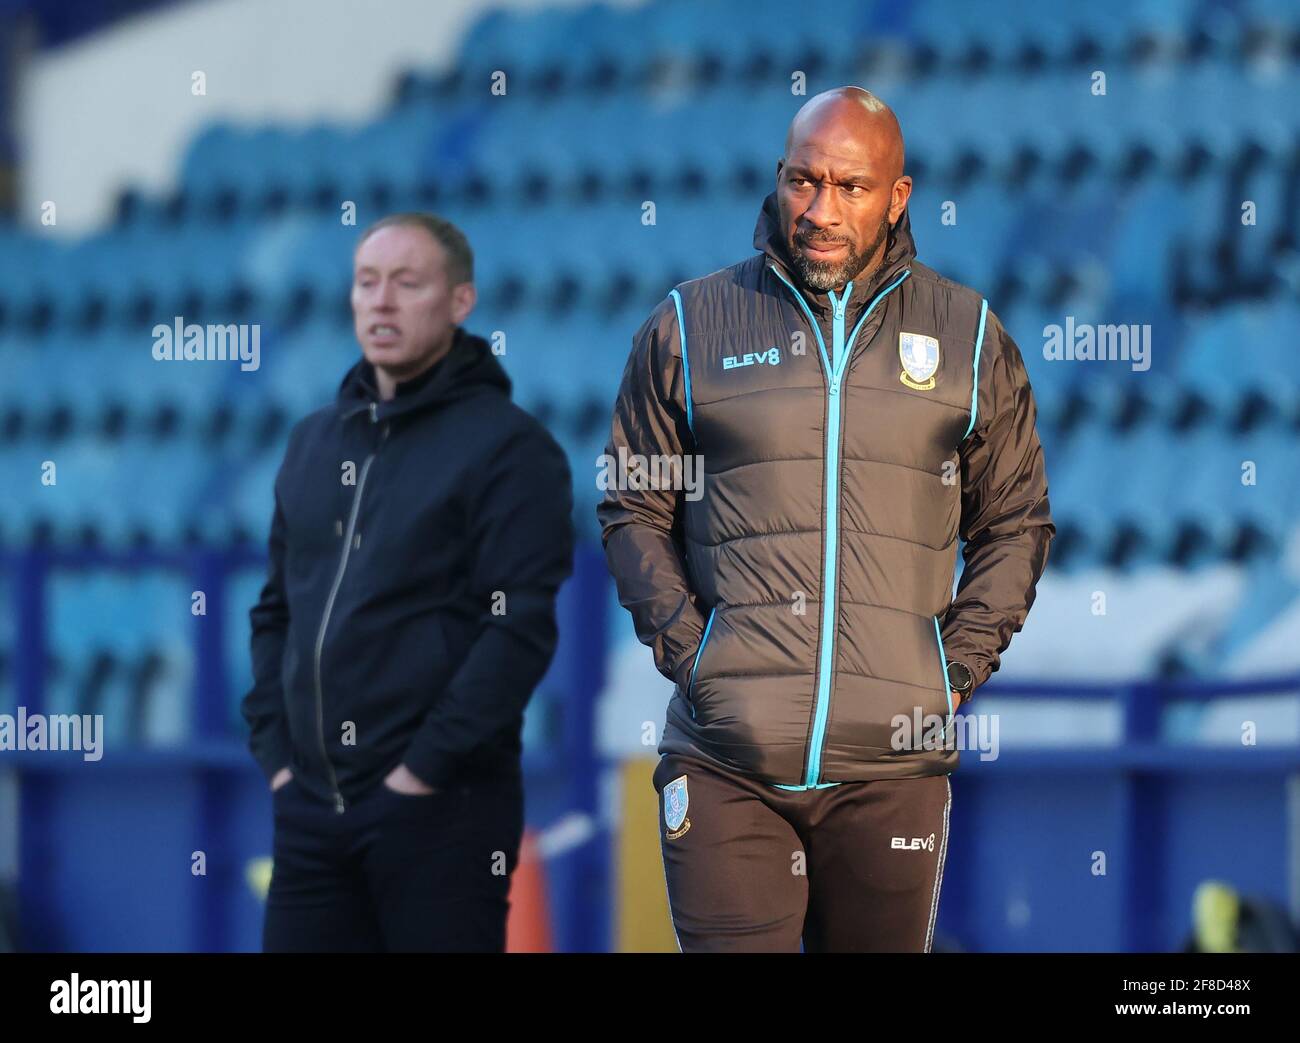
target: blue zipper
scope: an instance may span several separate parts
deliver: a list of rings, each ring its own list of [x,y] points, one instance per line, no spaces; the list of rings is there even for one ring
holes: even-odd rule
[[[710,634],[716,612],[716,604],[711,610],[702,637],[701,642],[692,665],[688,683],[687,696],[688,705],[691,711],[692,719],[696,717],[695,705],[693,699],[693,688],[699,661]]]
[[[669,292],[674,301],[679,331],[683,369],[685,406],[687,423],[689,431],[694,437],[693,412],[693,400],[689,359],[683,312],[682,299],[678,290],[674,288]]]
[[[826,546],[823,573],[823,592],[817,691],[812,733],[805,773],[804,788],[817,788],[828,717],[834,664],[834,645],[837,609],[838,565],[838,498],[840,479],[840,437],[843,411],[841,385],[859,331],[878,303],[910,276],[910,269],[905,269],[899,277],[879,292],[867,307],[846,343],[844,335],[844,311],[854,285],[850,280],[839,299],[829,290],[833,311],[833,332],[834,365],[828,356],[818,323],[805,299],[774,265],[768,266],[790,290],[808,317],[817,339],[828,383],[828,423],[826,439]]]

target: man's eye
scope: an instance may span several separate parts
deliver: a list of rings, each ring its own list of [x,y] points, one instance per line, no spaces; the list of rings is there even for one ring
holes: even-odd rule
[[[862,186],[854,184],[843,186],[846,192],[850,194],[860,194],[863,190]]]

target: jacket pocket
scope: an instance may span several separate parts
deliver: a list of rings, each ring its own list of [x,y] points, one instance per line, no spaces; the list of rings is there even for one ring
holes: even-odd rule
[[[700,666],[712,629],[717,609],[716,604],[711,610],[698,648],[692,664],[685,694],[686,702],[690,708],[693,720],[696,715],[696,705],[694,697],[695,685]]]

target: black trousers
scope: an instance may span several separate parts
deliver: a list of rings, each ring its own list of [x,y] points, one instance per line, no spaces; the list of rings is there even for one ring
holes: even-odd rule
[[[660,840],[669,900],[678,944],[683,952],[800,952],[835,952],[930,952],[945,860],[951,790],[947,776],[849,783],[823,789],[790,792],[740,776],[710,761],[670,754],[663,756],[653,776],[660,799]]]
[[[510,875],[516,867],[523,826],[523,787],[517,779],[455,787],[425,796],[407,796],[380,785],[340,814],[291,780],[274,792],[274,864],[264,923],[263,948],[266,952],[504,951]]]

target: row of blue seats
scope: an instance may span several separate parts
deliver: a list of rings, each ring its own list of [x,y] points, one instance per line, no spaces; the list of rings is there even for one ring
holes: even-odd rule
[[[132,571],[98,570],[53,572],[46,595],[48,617],[45,707],[49,713],[104,713],[105,741],[119,747],[141,740],[162,743],[181,740],[193,727],[196,628],[207,625],[211,614],[194,615],[196,577],[174,570],[145,569]],[[257,599],[265,575],[261,569],[237,569],[225,588],[223,629],[226,676],[231,696],[230,730],[240,730],[237,701],[251,684],[248,611]]]
[[[693,167],[723,186],[745,167],[765,178],[778,157],[788,121],[803,100],[779,86],[661,107],[618,99],[562,101],[545,107],[506,96],[443,111],[402,111],[353,130],[318,125],[307,129],[237,128],[218,123],[196,138],[181,167],[182,190],[214,207],[220,194],[234,193],[228,211],[278,192],[291,202],[309,201],[319,193],[334,206],[384,185],[393,194],[429,183],[440,189],[472,175],[499,193],[517,180],[535,177],[563,187],[615,171],[676,172]],[[937,85],[903,91],[891,101],[902,122],[910,153],[932,178],[952,179],[976,156],[985,168],[1009,174],[1022,151],[1037,153],[1045,167],[1067,174],[1087,156],[1106,173],[1130,169],[1136,153],[1148,153],[1157,168],[1178,170],[1192,142],[1204,148],[1210,162],[1231,160],[1248,147],[1283,158],[1293,149],[1298,112],[1289,101],[1300,93],[1300,70],[1250,79],[1231,69],[1211,68],[1172,79],[1159,77],[1117,78],[1100,98],[1077,76],[1054,75],[1027,89],[996,75],[957,90]],[[1053,120],[1044,124],[1041,113],[1053,112]]]
[[[1284,510],[1260,500],[1244,513],[1216,511],[1172,513],[1166,508],[1097,514],[1059,506],[1053,495],[1053,518],[1058,530],[1058,541],[1053,544],[1052,567],[1068,573],[1102,566],[1132,572],[1153,568],[1196,569],[1223,564],[1275,560],[1288,548],[1289,528],[1274,521]],[[217,548],[263,544],[270,507],[260,529],[255,518],[239,516],[222,517],[216,531],[206,531],[202,522],[190,516],[162,515],[130,527],[115,527],[103,519],[91,517],[63,525],[40,516],[7,523],[0,532],[0,546],[97,547],[109,554],[138,547],[193,547]],[[575,489],[575,521],[581,540],[598,543],[600,535],[594,512],[600,493],[580,484]]]
[[[133,407],[111,397],[78,403],[72,396],[58,400],[51,408],[36,410],[13,404],[0,407],[0,449],[7,451],[38,451],[45,457],[61,459],[76,446],[106,447],[121,452],[137,447],[152,452],[168,446],[180,451],[248,458],[276,445],[295,419],[332,401],[332,388],[311,382],[298,394],[296,403],[262,397],[221,398],[186,412],[164,397],[151,404],[140,402]],[[547,425],[562,440],[600,430],[608,423],[609,406],[607,388],[592,387],[557,398],[542,393],[536,388],[519,386],[515,399]]]
[[[0,447],[9,452],[36,453],[42,460],[85,451],[203,453],[247,459],[277,447],[293,421],[332,400],[330,387],[309,383],[295,402],[257,397],[223,398],[186,413],[167,399],[130,406],[112,397],[77,403],[71,398],[58,401],[50,408],[35,410],[15,404],[0,407]],[[1114,432],[1124,436],[1137,429],[1164,430],[1171,438],[1192,430],[1211,430],[1226,440],[1257,431],[1277,431],[1295,439],[1300,433],[1300,393],[1278,398],[1276,389],[1252,388],[1231,399],[1202,395],[1193,385],[1174,388],[1157,376],[1151,383],[1090,380],[1068,387],[1036,378],[1034,384],[1038,426],[1045,440],[1108,436]],[[564,391],[516,380],[515,400],[543,421],[562,442],[606,431],[612,390],[608,384]],[[508,368],[518,377],[519,367]]]
[[[330,180],[300,191],[278,180],[184,186],[169,196],[147,200],[128,192],[117,212],[119,227],[142,226],[164,234],[196,226],[217,230],[240,221],[274,222],[315,217],[338,220],[346,207],[365,213],[441,209],[502,213],[521,206],[534,213],[583,209],[594,204],[639,205],[646,199],[675,202],[702,199],[724,205],[762,195],[772,187],[777,156],[764,151],[747,157],[740,148],[728,147],[716,161],[700,153],[661,165],[636,157],[578,166],[563,157],[529,157],[513,168],[472,167],[443,173],[438,180],[399,181],[385,176],[357,181]],[[1257,138],[1249,136],[1220,147],[1197,137],[1128,143],[1108,157],[1080,139],[1066,137],[1054,145],[1025,139],[998,150],[957,142],[932,167],[930,154],[911,153],[908,170],[915,183],[950,197],[975,190],[1065,193],[1133,191],[1150,184],[1179,193],[1198,185],[1211,192],[1231,179],[1238,198],[1268,193],[1286,196],[1295,178],[1288,149],[1271,150]]]
[[[1172,283],[1173,245],[1186,244],[1196,256],[1216,266],[1210,247],[1220,240],[1239,245],[1243,256],[1267,256],[1279,243],[1300,234],[1287,200],[1294,187],[1278,170],[1232,187],[1215,178],[1183,185],[1155,182],[1118,195],[1107,186],[1065,194],[1029,192],[1013,198],[987,182],[953,194],[924,184],[914,192],[910,212],[921,258],[959,279],[991,287],[1003,274],[1012,273],[1029,297],[1046,296],[1062,272],[1085,267],[1108,278],[1116,289],[1153,298],[1167,297]],[[359,228],[326,218],[291,217],[265,224],[246,221],[218,228],[120,229],[70,246],[26,232],[0,237],[0,320],[37,329],[145,321],[190,299],[209,309],[246,312],[270,307],[276,320],[298,308],[345,308],[351,256]],[[756,198],[662,200],[650,211],[640,202],[604,202],[579,208],[515,208],[452,214],[478,251],[477,278],[484,293],[506,295],[516,286],[525,308],[548,303],[562,279],[575,279],[583,308],[611,299],[617,308],[649,292],[656,300],[670,281],[719,268],[747,256],[757,211]],[[1253,203],[1254,223],[1243,225],[1240,199]],[[602,257],[597,279],[590,276],[594,256]],[[362,224],[380,215],[362,213]]]
[[[1296,425],[1267,424],[1236,434],[1208,424],[1179,429],[1151,420],[1118,430],[1107,418],[1093,414],[1066,431],[1041,423],[1040,432],[1049,461],[1053,498],[1064,510],[1104,522],[1117,516],[1140,516],[1145,527],[1156,530],[1170,516],[1250,517],[1280,531],[1300,508],[1300,469],[1295,466]],[[8,446],[0,458],[0,477],[9,493],[5,520],[22,528],[44,518],[63,532],[93,521],[118,541],[140,527],[178,537],[192,526],[201,537],[219,539],[232,517],[250,531],[261,531],[284,439],[283,429],[275,443],[253,449],[235,444],[214,451],[189,439],[152,444],[129,440],[116,445],[99,438],[75,438],[61,445]],[[593,474],[608,434],[608,404],[591,400],[585,430],[563,432],[579,487]],[[124,488],[147,492],[145,496],[122,497]]]
[[[1139,253],[1139,258],[1116,259],[1113,271],[1083,246],[1074,259],[1063,257],[1055,243],[1026,241],[1018,261],[989,273],[975,236],[940,236],[921,259],[955,281],[979,288],[1001,310],[1061,315],[1080,311],[1113,316],[1115,321],[1155,321],[1165,327],[1164,345],[1182,340],[1176,312],[1192,307],[1220,310],[1239,301],[1275,297],[1285,290],[1282,265],[1289,248],[1261,232],[1245,230],[1238,237],[1179,242]],[[313,282],[306,277],[259,291],[239,279],[223,280],[206,289],[190,282],[158,292],[137,291],[125,298],[107,300],[96,290],[56,303],[40,292],[9,315],[10,299],[0,296],[0,341],[59,350],[66,344],[96,343],[106,338],[148,348],[181,323],[244,330],[248,341],[255,327],[260,345],[297,337],[305,327],[327,326],[334,335],[352,328],[348,278],[337,276]],[[553,249],[555,265],[539,274],[517,260],[501,259],[477,277],[480,318],[491,313],[494,330],[547,322],[605,322],[635,326],[674,283],[718,269],[739,258],[723,255],[716,240],[693,255],[684,249],[664,252],[653,267],[611,262],[597,272],[561,248]],[[1114,252],[1104,237],[1093,235],[1100,250]]]
[[[576,72],[570,81],[593,79],[581,66],[608,63],[613,72],[594,82],[607,88],[622,82],[639,83],[647,78],[646,66],[697,55],[721,66],[721,73],[743,74],[760,55],[779,67],[799,68],[810,52],[821,55],[825,64],[851,75],[861,58],[903,48],[918,57],[930,51],[939,66],[960,62],[981,50],[997,66],[1020,60],[1031,68],[1071,61],[1159,60],[1266,52],[1271,41],[1290,48],[1297,21],[1295,8],[1285,0],[1267,0],[1206,9],[1192,3],[1132,4],[1118,0],[1082,5],[1045,5],[1026,0],[995,2],[866,3],[838,0],[819,5],[817,19],[791,19],[788,5],[770,0],[744,4],[671,2],[617,9],[600,3],[565,9],[490,11],[472,27],[462,47],[460,67],[468,80],[502,67],[527,80],[543,79],[561,64]],[[1042,61],[1032,61],[1032,51],[1041,52]]]
[[[248,459],[278,446],[294,420],[333,400],[333,380],[304,382],[293,400],[267,397],[265,388],[257,394],[215,398],[186,411],[164,397],[146,394],[130,405],[110,392],[83,400],[67,395],[42,408],[0,402],[0,444],[6,451],[62,460],[83,452],[99,457],[106,449],[118,453],[204,453]],[[1084,362],[1071,367],[1076,383],[1033,377],[1038,426],[1046,441],[1117,435],[1128,438],[1134,430],[1161,432],[1172,438],[1189,431],[1209,431],[1226,441],[1255,432],[1277,432],[1293,439],[1300,433],[1300,396],[1292,379],[1289,395],[1280,396],[1277,389],[1258,384],[1229,399],[1220,389],[1173,383],[1160,374],[1128,381],[1099,378],[1078,368],[1096,365]],[[605,432],[615,384],[608,381],[579,387],[521,378],[526,368],[509,361],[506,368],[514,376],[516,401],[543,420],[563,442]],[[537,372],[554,369],[543,362]],[[1031,357],[1031,371],[1040,368]]]
[[[1201,317],[1144,308],[1110,306],[1104,294],[1077,296],[1064,310],[1026,303],[1003,309],[995,292],[989,291],[991,304],[1027,358],[1043,402],[1051,402],[1082,382],[1142,393],[1156,402],[1156,415],[1173,421],[1181,407],[1178,395],[1192,390],[1205,400],[1215,421],[1231,416],[1245,393],[1259,392],[1285,414],[1300,393],[1300,365],[1287,333],[1300,323],[1300,308],[1291,300],[1228,308]],[[237,361],[176,362],[155,360],[152,334],[58,337],[36,342],[14,334],[0,336],[0,409],[16,409],[30,417],[42,417],[65,403],[80,424],[98,423],[101,410],[118,404],[137,417],[153,416],[161,405],[172,406],[186,429],[224,403],[255,418],[272,405],[296,413],[328,400],[359,352],[350,328],[329,315],[286,332],[273,326],[260,331],[255,369]],[[611,396],[620,379],[633,333],[649,307],[601,318],[579,311],[560,319],[534,311],[517,315],[484,304],[469,318],[468,329],[494,338],[521,397],[561,404]],[[1098,355],[1108,346],[1127,348],[1127,355],[1104,360],[1080,358],[1073,349],[1090,338]]]

